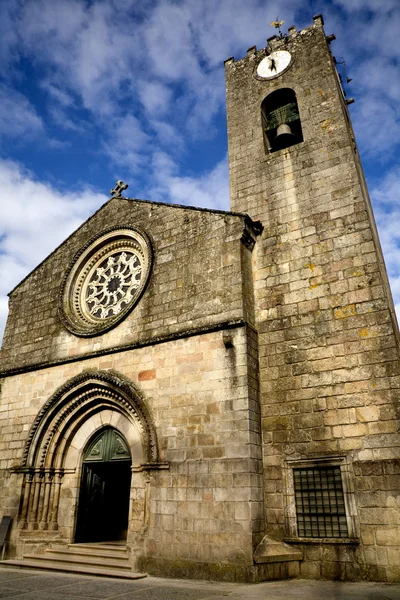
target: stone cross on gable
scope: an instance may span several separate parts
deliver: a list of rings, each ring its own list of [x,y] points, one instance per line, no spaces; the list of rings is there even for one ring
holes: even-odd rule
[[[110,192],[111,196],[117,198],[121,198],[121,192],[127,189],[129,186],[121,180],[117,180],[115,188],[111,189]]]

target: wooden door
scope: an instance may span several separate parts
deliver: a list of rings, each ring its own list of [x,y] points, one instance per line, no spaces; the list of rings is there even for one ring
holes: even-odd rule
[[[75,542],[91,542],[114,541],[126,539],[128,524],[129,500],[131,476],[131,460],[128,446],[124,439],[115,429],[107,428],[90,443],[84,457],[80,490]]]

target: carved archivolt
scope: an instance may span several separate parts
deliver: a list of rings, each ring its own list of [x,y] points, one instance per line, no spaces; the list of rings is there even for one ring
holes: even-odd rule
[[[17,470],[26,474],[24,486],[23,501],[20,518],[24,527],[38,528],[40,523],[44,529],[56,529],[60,488],[65,470],[65,462],[70,445],[75,435],[85,422],[96,414],[107,409],[121,414],[140,429],[145,460],[142,468],[166,468],[159,461],[158,446],[155,428],[148,408],[140,391],[128,378],[114,371],[104,371],[88,370],[71,379],[57,390],[45,404],[38,414],[31,428],[25,446],[21,465]]]
[[[128,314],[139,300],[144,290],[150,274],[152,259],[152,249],[147,235],[133,227],[124,227],[105,231],[88,242],[75,257],[65,276],[60,293],[60,315],[67,329],[79,336],[93,336],[107,331]]]
[[[114,371],[107,371],[87,370],[67,382],[56,391],[45,404],[38,414],[32,426],[25,445],[21,467],[40,467],[45,468],[62,467],[68,442],[83,422],[92,415],[107,407],[117,411],[136,421],[142,431],[145,456],[150,463],[159,461],[155,427],[141,392],[128,378]]]

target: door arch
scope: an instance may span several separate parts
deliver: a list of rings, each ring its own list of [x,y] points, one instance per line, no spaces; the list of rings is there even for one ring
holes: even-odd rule
[[[102,542],[126,540],[129,516],[129,502],[131,479],[131,468],[132,462],[130,450],[127,442],[123,435],[113,427],[106,427],[100,432],[96,432],[89,441],[83,456],[79,497],[75,533],[75,542]]]
[[[103,371],[95,369],[88,369],[70,379],[60,386],[45,403],[37,415],[27,436],[20,464],[15,468],[16,472],[23,474],[19,517],[21,528],[30,530],[39,529],[58,531],[60,526],[73,538],[74,523],[72,519],[72,509],[70,501],[70,489],[62,489],[66,478],[70,487],[79,486],[79,482],[71,481],[85,442],[94,430],[100,431],[104,426],[111,425],[121,432],[120,421],[124,433],[134,454],[133,460],[135,467],[152,468],[166,468],[166,463],[160,463],[156,430],[152,417],[143,393],[131,380],[124,375],[115,371]],[[129,430],[139,432],[140,448],[133,449],[130,437]],[[60,502],[63,507],[62,514],[59,515]]]

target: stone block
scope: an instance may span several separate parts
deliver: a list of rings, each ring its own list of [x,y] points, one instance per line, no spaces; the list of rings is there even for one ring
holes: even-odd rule
[[[361,422],[378,421],[379,419],[379,408],[376,406],[369,406],[365,407],[359,407],[355,409],[357,420]]]
[[[312,562],[310,561],[300,562],[300,577],[306,579],[316,579],[316,580],[321,578],[321,563],[316,561]]]
[[[285,543],[274,539],[269,536],[264,536],[263,540],[259,544],[254,553],[254,559],[257,564],[264,563],[289,562],[292,561],[301,561],[303,557],[302,552],[296,548]]]
[[[376,538],[376,542],[378,546],[400,546],[400,527],[393,527],[387,526],[389,527],[381,528],[377,527],[375,533]]]

